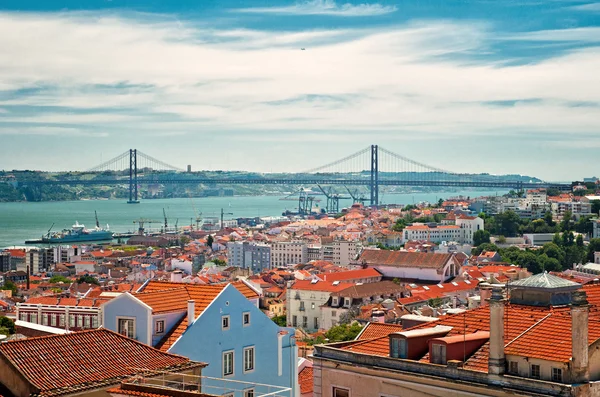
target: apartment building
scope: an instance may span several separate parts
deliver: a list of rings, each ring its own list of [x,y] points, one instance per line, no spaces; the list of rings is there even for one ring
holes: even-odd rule
[[[10,252],[9,252],[4,251],[0,252],[0,273],[5,273],[10,271],[11,269],[11,256]]]
[[[307,263],[308,253],[308,247],[306,243],[302,241],[291,241],[289,242],[275,242],[271,244],[271,250],[270,263],[272,268],[294,264],[303,264]]]
[[[18,320],[73,331],[98,328],[102,326],[102,314],[100,306],[105,303],[110,299],[73,298],[50,296],[44,296],[42,297],[34,297],[23,303],[18,303],[16,317]]]
[[[314,332],[322,328],[321,321],[321,306],[327,303],[332,293],[348,288],[348,284],[342,283],[338,281],[321,281],[318,279],[311,280],[296,280],[294,284],[286,290],[286,300],[287,322],[288,326],[301,328],[309,332]]]
[[[554,216],[562,217],[568,210],[575,216],[579,215],[583,216],[587,215],[591,215],[591,202],[575,201],[560,201],[551,203],[551,208]]]
[[[255,272],[260,272],[271,268],[271,248],[268,244],[243,241],[236,242],[227,242],[228,258],[228,265],[247,269],[251,269]]]
[[[403,231],[403,243],[415,240],[437,242],[435,243],[448,242],[455,242],[463,244],[473,244],[473,236],[476,231],[480,230],[484,230],[484,222],[482,218],[460,215],[455,217],[454,224],[441,225],[433,223],[423,224],[415,224],[406,227]]]

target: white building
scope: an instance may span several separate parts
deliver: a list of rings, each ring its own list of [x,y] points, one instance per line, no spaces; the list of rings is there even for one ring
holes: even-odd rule
[[[309,332],[314,332],[322,328],[321,323],[321,307],[327,303],[332,293],[348,288],[349,284],[337,282],[326,282],[315,279],[313,280],[296,280],[294,284],[286,290],[286,300],[287,324],[294,327],[301,328]]]
[[[456,242],[462,244],[473,244],[473,236],[476,231],[480,230],[484,230],[484,222],[481,218],[461,215],[456,217],[454,225],[422,224],[415,224],[406,227],[403,231],[403,243],[413,240],[421,240],[435,242],[439,243],[444,242]]]
[[[271,255],[270,259],[272,268],[294,264],[303,264],[307,263],[308,253],[308,248],[305,242],[301,241],[292,241],[290,242],[276,242],[271,244]]]

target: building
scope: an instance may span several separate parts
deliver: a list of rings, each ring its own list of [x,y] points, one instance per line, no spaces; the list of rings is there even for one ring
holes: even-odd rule
[[[11,269],[11,256],[10,252],[4,251],[0,251],[0,273],[5,273],[10,271]]]
[[[583,201],[555,201],[551,203],[551,208],[554,216],[561,217],[569,210],[573,216],[581,215],[583,216],[588,215],[592,215],[591,210],[591,203]]]
[[[193,300],[197,302],[196,307],[199,315],[227,285],[204,285],[169,282],[150,281],[142,288],[142,292],[131,293],[127,292],[120,295],[103,305],[102,310],[102,323],[104,327],[151,346],[161,347],[165,345],[167,335],[181,335],[187,327],[188,300]],[[232,284],[237,288],[258,307],[258,294],[242,281]]]
[[[321,318],[320,325],[322,329],[329,329],[337,324],[347,316],[350,311],[355,311],[351,313],[351,317],[355,317],[359,314],[357,309],[364,305],[383,302],[387,299],[392,299],[392,304],[397,298],[401,298],[406,288],[389,280],[379,282],[351,285],[346,284],[346,289],[331,293],[330,298],[325,304],[320,307],[321,311]],[[346,320],[350,320],[349,316]]]
[[[292,264],[303,264],[307,263],[308,253],[308,248],[305,242],[301,241],[292,241],[290,242],[276,242],[271,244],[271,255],[270,259],[271,263],[271,268],[286,266]]]
[[[369,324],[355,341],[316,346],[313,356],[314,396],[425,396],[594,396],[600,393],[600,319],[597,309],[600,302],[600,284],[586,286],[582,290],[581,285],[543,273],[511,283],[510,305],[499,288],[494,289],[488,305],[459,314],[449,315],[408,330],[402,330],[387,325]]]
[[[375,269],[386,278],[397,278],[405,280],[416,280],[434,282],[444,282],[458,275],[461,265],[456,258],[456,254],[448,253],[444,254],[440,253],[433,253],[411,252],[385,250],[365,249],[361,255],[360,260],[363,264]]]
[[[484,222],[482,218],[463,215],[459,215],[454,218],[454,224],[446,224],[439,225],[434,223],[424,224],[415,224],[405,227],[403,231],[403,242],[418,240],[419,241],[427,241],[439,243],[444,242],[455,242],[463,244],[473,244],[473,236],[476,231],[480,230],[484,230]]]
[[[330,244],[333,250],[332,261],[335,265],[342,266],[347,266],[356,261],[357,256],[360,252],[362,246],[359,242],[353,241],[337,240]]]
[[[348,288],[348,284],[344,284],[337,281],[321,281],[317,279],[311,280],[296,280],[294,284],[286,290],[286,308],[287,322],[288,326],[301,328],[309,332],[315,332],[322,328],[321,321],[321,306],[327,303],[332,293]]]
[[[17,304],[16,318],[21,321],[74,331],[88,329],[95,329],[102,326],[102,318],[100,306],[110,299],[71,298],[52,296],[43,296],[41,297],[34,297],[25,302]]]
[[[0,392],[3,396],[26,397],[37,395],[50,397],[83,395],[109,396],[106,390],[121,383],[123,378],[136,375],[141,369],[149,371],[167,371],[177,374],[187,374],[200,375],[205,363],[194,362],[184,357],[162,352],[106,329],[88,331],[10,341],[0,344]]]
[[[332,282],[351,283],[373,283],[378,282],[382,280],[382,275],[376,270],[372,268],[367,268],[363,269],[353,270],[339,272],[319,274],[315,276],[322,281]]]
[[[209,305],[196,316],[194,307],[196,302],[188,301],[187,327],[169,348],[167,352],[188,357],[192,360],[201,358],[210,365],[202,371],[204,375],[219,380],[203,379],[203,386],[210,390],[210,386],[219,387],[222,383],[221,379],[291,388],[294,394],[298,387],[297,370],[297,348],[295,344],[295,329],[279,327],[232,285],[228,284]],[[235,393],[235,397],[245,397],[251,392],[260,393],[253,388],[246,388],[243,393]],[[200,339],[211,343],[197,343]],[[167,335],[166,341],[174,338]],[[167,345],[160,345],[162,351]]]
[[[271,248],[268,244],[243,241],[227,243],[228,255],[228,265],[246,269],[252,269],[253,272],[261,272],[271,268]]]

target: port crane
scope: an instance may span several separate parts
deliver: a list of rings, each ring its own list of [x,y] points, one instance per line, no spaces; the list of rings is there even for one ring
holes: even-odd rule
[[[298,215],[309,215],[312,211],[313,203],[322,201],[320,199],[313,197],[316,193],[309,189],[301,188],[297,191],[279,199],[285,201],[298,201]],[[298,194],[298,198],[291,197],[297,194]]]
[[[147,224],[157,223],[161,223],[161,222],[154,220],[143,218],[139,218],[141,219],[135,220],[133,221],[134,225],[136,222],[138,225],[138,234],[140,235],[144,235],[144,225]]]
[[[194,204],[194,202],[191,194],[188,190],[188,197],[189,195],[191,205],[194,213],[196,226],[196,230],[199,230],[199,225],[202,221],[202,212],[198,213]],[[193,220],[191,220],[190,224],[190,228],[193,232]]]
[[[359,192],[359,189],[355,189],[352,191],[346,186],[344,186],[348,192],[352,199],[354,203],[359,203],[364,206],[366,199],[363,193]]]
[[[327,191],[319,184],[317,186],[326,197],[327,198],[326,207],[326,213],[331,214],[339,214],[339,203],[340,199],[350,199],[350,197],[343,196],[337,193],[333,192],[330,186]]]
[[[225,209],[221,208],[221,213],[220,217],[221,221],[220,225],[220,229],[221,231],[224,227],[223,228],[224,220],[224,215],[233,215],[233,213],[229,212],[224,212],[224,210]]]
[[[163,207],[162,211],[163,209],[164,226],[164,231],[162,232],[167,233],[168,231],[168,221],[165,210]]]

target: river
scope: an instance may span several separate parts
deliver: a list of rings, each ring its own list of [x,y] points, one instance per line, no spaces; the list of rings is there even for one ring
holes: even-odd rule
[[[94,227],[94,211],[97,211],[101,226],[109,225],[111,230],[117,232],[126,232],[136,230],[138,226],[132,222],[140,218],[152,219],[159,223],[149,225],[151,229],[159,229],[163,222],[163,207],[166,212],[171,227],[178,218],[178,226],[189,225],[196,212],[204,217],[219,216],[221,208],[234,215],[226,215],[224,219],[261,216],[279,216],[286,209],[293,210],[297,206],[297,201],[282,201],[279,196],[251,196],[245,197],[230,197],[184,198],[168,199],[144,200],[139,204],[128,204],[123,200],[100,200],[49,202],[20,202],[0,203],[0,247],[23,246],[25,240],[39,238],[54,224],[53,231],[69,228],[77,221],[89,227]],[[503,191],[464,191],[459,192],[399,194],[387,194],[380,199],[387,204],[408,204],[424,201],[435,202],[440,199],[461,195],[473,197],[507,193]],[[352,205],[350,200],[340,200],[340,207]],[[319,205],[326,205],[323,196]]]

